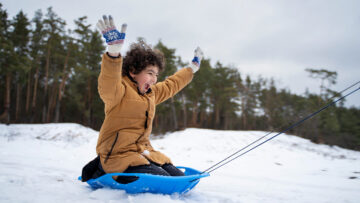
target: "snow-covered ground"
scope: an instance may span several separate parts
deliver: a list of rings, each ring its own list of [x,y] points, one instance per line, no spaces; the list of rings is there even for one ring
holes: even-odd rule
[[[131,195],[119,190],[104,189],[92,190],[86,184],[77,180],[83,166],[89,161],[95,157],[95,149],[98,132],[77,124],[4,125],[0,123],[0,202],[152,202],[281,202],[360,202],[360,152],[324,145],[318,145],[304,139],[289,135],[282,135],[229,164],[211,173],[210,177],[203,178],[194,190],[183,196],[175,195],[166,195],[144,194]],[[170,156],[176,165],[190,166],[199,170],[203,170],[267,133],[266,132],[252,131],[221,131],[201,129],[185,129],[187,130],[167,134],[161,137],[154,137],[152,143],[155,148]]]

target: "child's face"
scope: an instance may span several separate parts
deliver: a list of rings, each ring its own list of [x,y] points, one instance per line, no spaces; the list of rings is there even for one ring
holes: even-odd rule
[[[151,85],[153,85],[157,82],[157,78],[159,73],[159,68],[156,66],[152,65],[148,65],[146,68],[139,73],[137,74],[130,73],[131,77],[136,81],[137,81],[139,91],[142,94],[146,93],[149,89]]]

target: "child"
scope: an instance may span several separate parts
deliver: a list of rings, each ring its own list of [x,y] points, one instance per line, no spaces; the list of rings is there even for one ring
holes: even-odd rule
[[[164,57],[162,53],[152,49],[142,42],[132,45],[124,58],[120,54],[120,50],[123,44],[125,38],[126,24],[122,25],[121,32],[117,31],[111,16],[107,17],[103,15],[103,20],[99,20],[97,26],[102,32],[108,46],[108,52],[103,55],[102,59],[101,70],[98,80],[98,90],[101,98],[105,104],[105,118],[100,131],[96,149],[100,159],[99,167],[103,169],[105,173],[121,172],[128,173],[148,173],[157,175],[172,176],[180,176],[185,174],[175,167],[167,156],[156,150],[151,146],[149,137],[152,129],[152,124],[155,114],[155,106],[170,98],[186,86],[192,79],[194,74],[199,68],[202,55],[200,48],[196,48],[194,59],[190,66],[182,69],[162,82],[157,83],[157,77],[160,71],[164,70]]]

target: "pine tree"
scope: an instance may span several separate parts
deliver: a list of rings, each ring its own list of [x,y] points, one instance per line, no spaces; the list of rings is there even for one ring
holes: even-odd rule
[[[183,123],[179,124],[179,129],[185,129],[187,126],[187,120],[188,122],[187,114],[188,116],[187,110],[188,112],[187,107],[186,90],[187,87],[185,87],[184,90],[181,91],[179,95],[179,101],[182,101],[180,102],[179,102],[181,106],[181,114],[179,114],[179,120],[182,120],[182,122]],[[184,68],[187,64],[184,62],[182,60],[180,56],[178,56],[176,62],[176,66],[179,68]]]
[[[258,83],[252,81],[250,77],[251,76],[246,76],[245,81],[244,79],[243,83],[238,84],[239,93],[240,97],[241,121],[242,129],[253,129],[256,127],[254,122],[255,118],[255,112],[258,105],[258,101],[259,87]],[[239,80],[240,80],[241,83],[241,77]]]
[[[31,74],[31,70],[35,68],[35,71],[32,77],[30,77],[34,79],[31,103],[31,109],[30,111],[27,110],[28,108],[28,103],[26,106],[26,112],[28,113],[29,111],[28,117],[28,119],[31,123],[35,121],[35,119],[37,111],[36,107],[37,105],[37,100],[39,89],[39,82],[41,66],[41,62],[45,52],[45,32],[44,30],[42,17],[43,15],[41,10],[37,10],[33,19],[32,18],[32,22],[34,25],[34,31],[33,29],[31,33],[30,48],[30,53],[31,65],[30,76]],[[29,80],[30,84],[31,80]]]
[[[306,69],[307,73],[308,71],[311,78],[319,79],[321,80],[320,91],[320,95],[318,98],[318,105],[319,107],[324,105],[329,101],[327,101],[331,96],[331,94],[335,93],[336,95],[336,92],[330,90],[330,86],[336,84],[337,74],[337,72],[324,69]],[[339,124],[334,112],[330,110],[328,110],[319,115],[319,122],[318,126],[321,130],[318,135],[318,137],[317,142],[322,143],[324,143],[325,138],[323,137],[330,134],[336,134],[339,130]]]
[[[29,51],[29,39],[30,39],[29,35],[30,31],[29,27],[30,23],[24,13],[21,10],[14,18],[12,22],[13,30],[10,35],[10,39],[12,40],[15,52],[15,69],[14,67],[15,74],[15,78],[14,82],[16,87],[16,92],[15,121],[19,121],[19,117],[21,112],[22,90],[25,85],[28,81],[29,77],[28,76],[30,70]]]
[[[64,59],[63,69],[60,73],[59,76],[59,80],[60,84],[58,88],[57,95],[55,110],[55,113],[54,122],[59,122],[60,118],[60,112],[61,102],[64,95],[66,84],[71,72],[71,67],[75,67],[75,61],[73,57],[70,55],[77,50],[76,47],[77,47],[75,43],[73,38],[69,36],[64,36],[64,44],[66,55]]]
[[[157,106],[157,112],[154,119],[154,128],[155,130],[160,121],[164,125],[160,126],[164,130],[166,125],[169,131],[171,129],[175,130],[179,128],[178,121],[178,111],[176,107],[177,101],[177,99],[171,98],[170,99]],[[158,78],[158,81],[162,81],[173,74],[177,71],[176,62],[176,58],[175,54],[176,50],[166,47],[159,39],[159,41],[154,48],[157,49],[163,53],[165,58],[165,68],[163,72],[161,72]],[[140,39],[138,40],[143,40],[144,42],[144,39]]]
[[[206,110],[211,106],[209,97],[211,85],[213,82],[214,71],[210,64],[210,60],[204,58],[201,63],[200,69],[196,72],[192,81],[184,90],[186,100],[189,104],[191,114],[191,121],[190,125],[193,127],[206,126],[208,125],[206,121],[207,114]],[[200,114],[200,119],[198,118]]]
[[[331,71],[324,69],[304,69],[309,73],[309,77],[316,79],[320,79],[321,82],[320,87],[320,96],[325,99],[328,98],[329,88],[332,85],[336,84],[337,74],[337,72],[335,71]],[[327,85],[325,84],[327,81]]]
[[[0,116],[0,120],[2,120],[9,124],[11,121],[10,117],[11,101],[11,81],[12,77],[13,69],[15,65],[14,63],[15,55],[13,46],[12,42],[10,38],[10,30],[9,32],[10,25],[10,21],[8,20],[8,16],[7,11],[2,9],[2,5],[0,2],[0,60],[0,67],[1,83],[1,87],[6,87],[3,91],[4,94],[3,101],[4,110]],[[3,81],[6,83],[3,85]]]
[[[237,70],[225,67],[219,62],[217,62],[214,71],[214,76],[212,81],[210,90],[211,94],[211,100],[213,107],[214,119],[213,124],[214,128],[221,129],[229,129],[229,122],[230,118],[235,116],[235,112],[239,109],[239,105],[234,99],[238,98],[238,92],[236,86],[236,79],[238,79],[237,74]]]
[[[78,62],[75,70],[77,75],[74,75],[74,79],[76,79],[76,85],[82,89],[79,89],[80,97],[82,97],[81,102],[82,102],[79,106],[81,110],[82,114],[82,122],[89,126],[90,126],[91,122],[91,105],[92,90],[91,92],[92,84],[91,86],[92,80],[92,67],[90,67],[88,62],[89,58],[88,52],[90,47],[91,34],[90,25],[86,23],[87,18],[86,16],[78,18],[79,19],[75,20],[76,28],[74,32],[76,35],[77,44],[79,45],[77,53],[77,58]]]
[[[89,108],[90,126],[100,128],[102,121],[104,117],[104,110],[102,101],[98,93],[97,88],[97,78],[100,73],[101,59],[101,54],[105,52],[105,47],[101,38],[102,37],[97,30],[92,30],[91,34],[88,51],[88,64],[91,71],[90,78],[89,97]]]
[[[46,44],[46,57],[44,83],[44,88],[42,117],[42,122],[50,122],[50,114],[53,107],[54,109],[54,95],[56,91],[57,80],[49,80],[53,77],[57,77],[55,75],[62,66],[58,64],[64,61],[58,55],[64,55],[64,50],[62,44],[64,32],[65,21],[60,18],[52,9],[52,7],[48,7],[46,17],[43,22],[44,24],[44,28]],[[49,93],[49,87],[50,82],[52,83],[51,96]]]
[[[101,55],[104,51],[105,47],[103,46],[103,42],[101,41],[101,37],[97,31],[93,31],[90,29],[91,25],[87,23],[87,17],[83,16],[75,20],[76,27],[74,31],[76,42],[78,46],[77,50],[74,50],[72,55],[75,56],[76,64],[74,71],[76,73],[72,76],[71,81],[72,85],[71,89],[72,93],[77,95],[76,100],[74,104],[80,113],[81,117],[77,119],[82,120],[80,121],[88,126],[98,125],[99,121],[95,122],[94,119],[94,105],[96,105],[97,111],[103,112],[103,108],[99,108],[101,101],[98,95],[97,90],[97,78],[99,74],[100,70]],[[98,120],[101,118],[96,118]]]

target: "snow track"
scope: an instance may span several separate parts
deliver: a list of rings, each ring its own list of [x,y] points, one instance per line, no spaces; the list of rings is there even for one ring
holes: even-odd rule
[[[213,172],[210,177],[202,179],[195,189],[185,196],[144,194],[130,195],[122,191],[106,189],[92,190],[84,183],[77,181],[83,165],[95,157],[95,149],[98,132],[77,124],[38,124],[34,125],[22,124],[9,126],[0,124],[0,185],[0,202],[147,202],[230,202],[360,202],[360,152],[353,151],[326,145],[317,145],[305,139],[285,134],[278,137],[244,156]],[[252,131],[221,131],[201,129],[185,129],[187,130],[167,134],[161,137],[153,137],[152,146],[170,156],[176,165],[190,166],[199,170],[204,170],[244,146],[266,134],[266,132]]]

